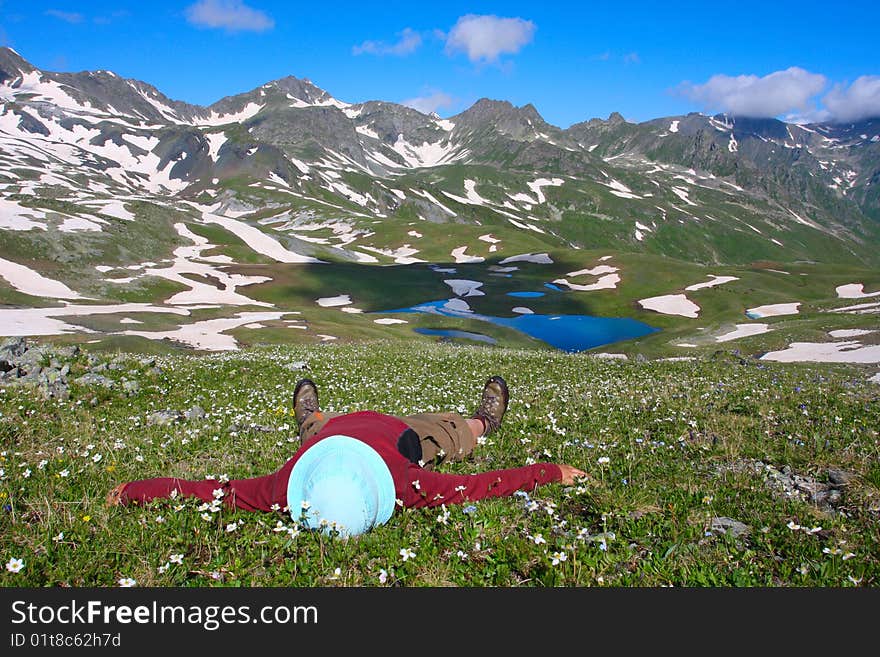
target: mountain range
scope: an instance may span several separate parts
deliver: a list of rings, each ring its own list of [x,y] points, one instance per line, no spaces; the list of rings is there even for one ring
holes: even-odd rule
[[[523,252],[607,249],[704,265],[744,265],[757,262],[806,263],[872,268],[880,265],[880,117],[849,124],[793,124],[776,120],[693,113],[633,124],[616,113],[560,128],[546,122],[532,104],[517,107],[503,100],[482,99],[461,113],[445,118],[386,101],[343,103],[305,78],[286,77],[204,107],[173,100],[149,84],[102,70],[73,73],[41,71],[10,48],[0,48],[0,256],[78,291],[74,296],[33,295],[19,286],[2,294],[7,303],[35,304],[33,297],[127,300],[126,277],[106,278],[108,270],[148,271],[157,262],[171,262],[175,247],[221,241],[227,255],[213,255],[215,264],[296,263],[400,264],[489,262]],[[216,278],[216,272],[189,272],[183,285]],[[168,274],[165,291],[179,289]]]

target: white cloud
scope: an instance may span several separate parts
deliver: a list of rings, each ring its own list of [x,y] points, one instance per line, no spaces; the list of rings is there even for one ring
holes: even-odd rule
[[[811,73],[798,67],[791,67],[785,70],[775,72],[762,77],[751,75],[742,75],[734,77],[721,74],[712,76],[705,84],[697,85],[687,82],[681,84],[678,89],[680,93],[691,100],[702,104],[706,109],[714,111],[723,111],[733,115],[763,118],[774,117],[797,110],[807,110],[810,99],[822,91],[826,84],[825,75]]]
[[[502,18],[492,15],[477,15],[469,14],[459,18],[447,36],[446,45],[447,55],[463,50],[472,62],[485,61],[491,63],[496,62],[501,54],[515,54],[524,46],[532,41],[536,27],[534,23],[520,18]]]
[[[84,18],[82,14],[74,12],[69,12],[53,9],[45,10],[45,14],[66,22],[74,24],[83,23]]]
[[[274,20],[262,11],[249,7],[241,0],[201,0],[186,8],[187,21],[198,27],[215,28],[222,28],[229,32],[248,31],[262,32],[274,27]]]
[[[420,34],[410,28],[406,28],[399,34],[400,38],[396,43],[390,44],[380,41],[365,41],[361,45],[352,47],[352,51],[354,55],[366,54],[403,56],[411,53],[418,49],[422,43],[422,38]]]
[[[440,90],[427,95],[416,97],[402,101],[402,104],[425,114],[436,113],[439,109],[452,106],[455,102],[453,98]]]
[[[843,84],[836,84],[832,89],[823,99],[823,103],[834,120],[845,122],[880,116],[880,76],[872,76],[866,75],[858,78],[848,87]]]

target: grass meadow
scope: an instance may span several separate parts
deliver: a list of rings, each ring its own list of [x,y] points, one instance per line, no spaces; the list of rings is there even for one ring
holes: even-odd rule
[[[45,399],[34,386],[0,385],[0,586],[8,587],[272,587],[362,586],[555,587],[872,587],[880,584],[880,411],[877,386],[857,366],[771,363],[721,350],[686,361],[614,360],[552,351],[390,340],[342,344],[267,346],[207,355],[83,351],[69,358],[69,399]],[[297,380],[306,375],[317,382],[323,409],[339,412],[372,409],[394,414],[451,410],[471,414],[488,375],[502,374],[511,386],[511,404],[501,428],[464,461],[443,465],[442,471],[465,473],[545,461],[570,463],[590,473],[576,486],[553,484],[507,498],[422,510],[397,509],[388,524],[349,540],[303,531],[284,513],[251,513],[179,498],[135,507],[105,507],[105,494],[119,482],[156,476],[241,478],[266,474],[280,467],[299,445],[290,398]],[[75,379],[100,363],[112,386],[76,384]],[[201,409],[168,424],[152,424],[149,416],[159,410],[191,411]]]

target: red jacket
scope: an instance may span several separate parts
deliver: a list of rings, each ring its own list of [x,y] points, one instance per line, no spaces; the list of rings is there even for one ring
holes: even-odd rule
[[[157,478],[130,482],[124,488],[121,499],[125,502],[146,502],[154,499],[171,497],[173,490],[184,496],[193,496],[208,502],[215,500],[215,491],[220,489],[227,504],[241,509],[266,511],[285,508],[288,477],[295,463],[308,448],[324,438],[341,434],[359,439],[375,449],[387,465],[394,481],[396,497],[406,507],[432,507],[444,504],[458,504],[486,498],[507,496],[519,490],[532,490],[537,486],[562,480],[562,472],[556,464],[545,462],[523,467],[491,471],[469,475],[446,474],[426,470],[406,458],[397,450],[397,439],[409,426],[395,417],[371,411],[363,411],[334,417],[315,435],[303,443],[294,455],[276,473],[256,478],[232,480],[222,484],[216,480],[191,481],[172,478]]]

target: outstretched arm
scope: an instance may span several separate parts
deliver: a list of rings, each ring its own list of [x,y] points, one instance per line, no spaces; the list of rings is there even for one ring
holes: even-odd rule
[[[208,479],[195,481],[176,478],[153,478],[123,483],[111,490],[107,497],[107,504],[112,505],[125,505],[135,503],[144,503],[159,499],[168,499],[174,497],[194,497],[209,503],[214,500],[214,491],[219,490],[223,493],[223,486],[219,481]]]
[[[404,506],[414,508],[439,506],[443,504],[458,504],[491,497],[501,497],[508,496],[519,490],[532,490],[538,486],[554,482],[573,483],[576,477],[585,475],[584,472],[570,466],[551,463],[539,463],[529,466],[491,471],[470,475],[462,475],[432,472],[420,468],[414,465],[408,468],[407,472],[409,480],[404,486],[401,492]]]
[[[227,506],[250,511],[268,511],[286,506],[286,478],[290,468],[283,469],[277,473],[260,477],[221,482],[214,479],[188,480],[176,478],[157,478],[134,481],[122,484],[111,490],[107,497],[107,502],[110,506],[144,503],[159,499],[169,499],[173,497],[193,497],[209,503],[219,499]]]

